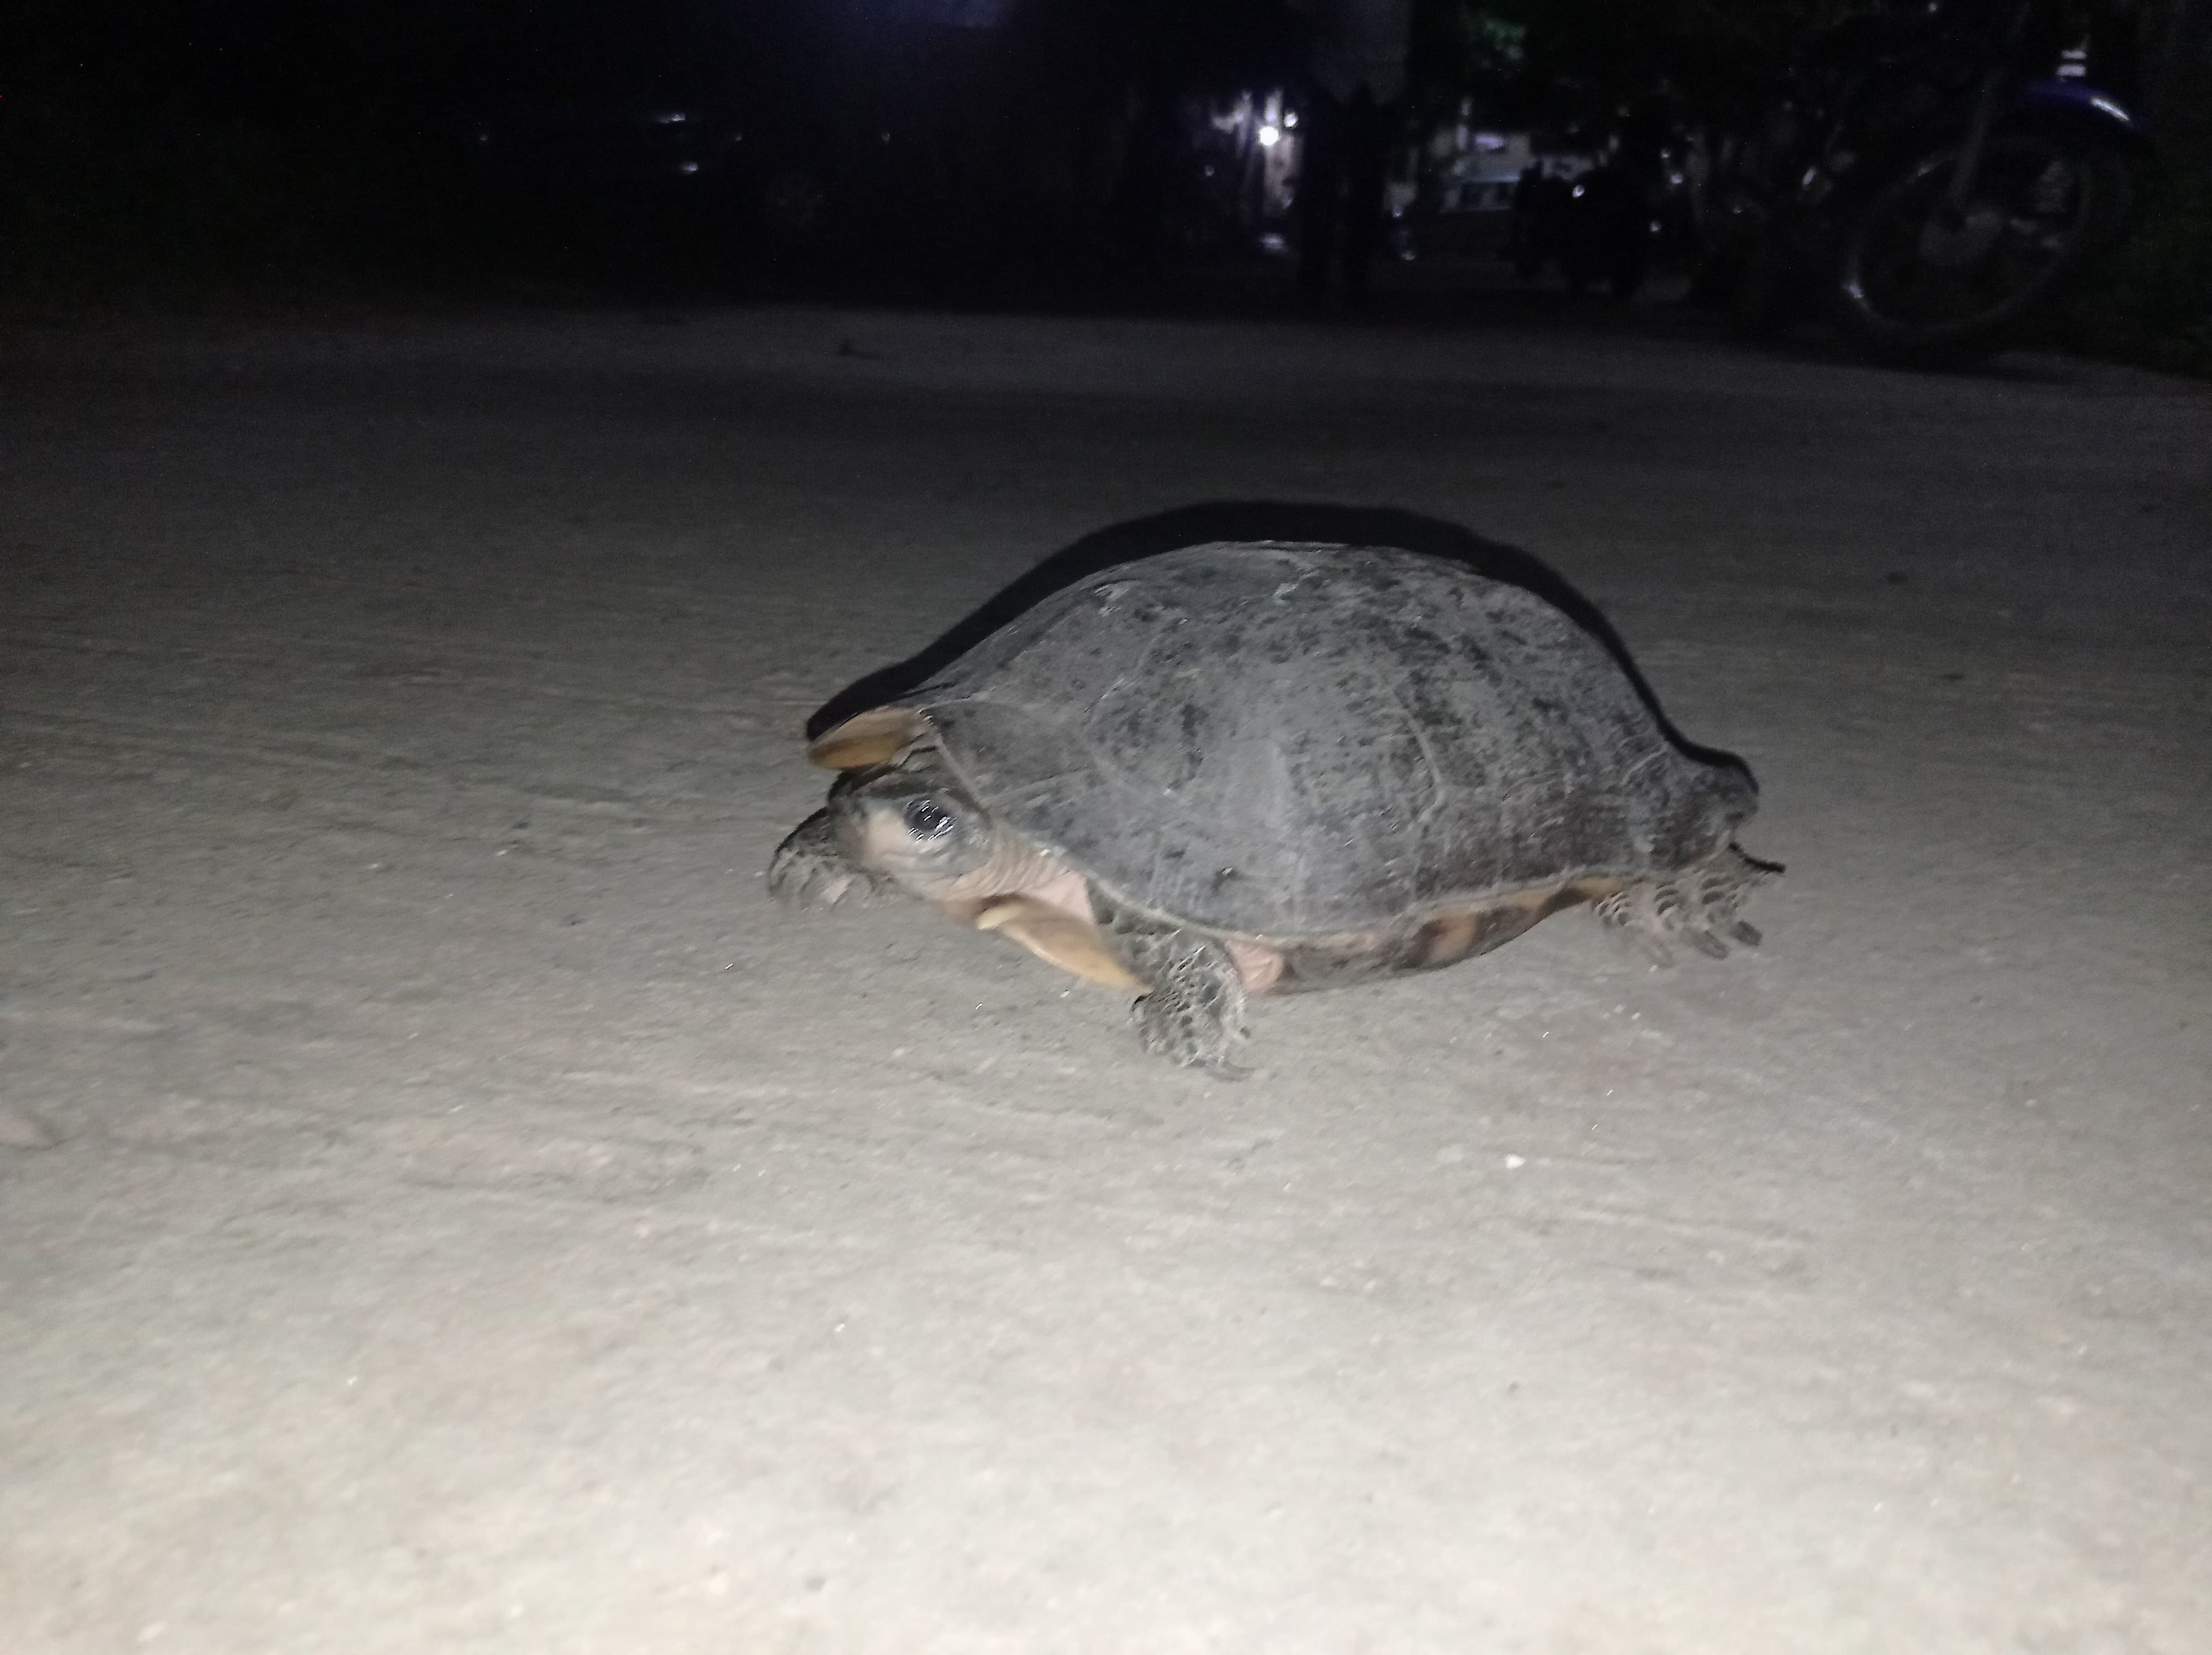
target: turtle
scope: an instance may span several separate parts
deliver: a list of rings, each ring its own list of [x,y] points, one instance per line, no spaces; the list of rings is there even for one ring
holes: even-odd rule
[[[1238,1078],[1248,999],[1446,966],[1498,947],[1554,912],[1583,904],[1665,962],[1677,940],[1717,958],[1760,938],[1738,915],[1749,892],[1777,870],[1735,843],[1759,798],[1747,768],[1678,741],[1622,660],[1599,637],[1544,597],[1450,559],[1395,548],[1287,540],[1195,545],[1099,571],[1051,593],[897,700],[845,719],[810,744],[812,762],[838,772],[825,804],[781,841],[767,873],[770,894],[795,908],[905,892],[966,925],[1000,934],[1079,978],[1130,991],[1141,1044],[1179,1064]]]

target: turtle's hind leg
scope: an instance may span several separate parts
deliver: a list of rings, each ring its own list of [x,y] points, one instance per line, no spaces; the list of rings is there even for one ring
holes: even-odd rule
[[[1094,908],[1115,952],[1150,989],[1132,1008],[1144,1047],[1182,1066],[1204,1068],[1224,1079],[1243,1079],[1250,1071],[1231,1062],[1231,1053],[1246,1037],[1244,1024],[1245,988],[1237,963],[1225,946],[1206,935],[1118,909],[1094,895]]]
[[[1600,899],[1594,906],[1600,921],[1610,929],[1633,936],[1659,964],[1672,964],[1668,943],[1678,940],[1713,958],[1725,957],[1729,941],[1752,947],[1760,943],[1760,933],[1737,916],[1752,891],[1781,873],[1780,866],[1753,859],[1731,843],[1705,861],[1666,875],[1632,884]]]

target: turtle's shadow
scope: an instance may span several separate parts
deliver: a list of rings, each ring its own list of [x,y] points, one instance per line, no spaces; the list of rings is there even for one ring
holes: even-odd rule
[[[1457,525],[1403,509],[1263,501],[1224,501],[1197,503],[1095,531],[1047,557],[914,655],[866,675],[832,697],[807,721],[810,739],[862,711],[896,703],[989,635],[1060,589],[1112,567],[1195,545],[1220,541],[1300,541],[1395,547],[1448,559],[1486,577],[1522,588],[1559,609],[1594,636],[1613,656],[1673,743],[1693,758],[1750,772],[1741,758],[1686,739],[1670,721],[1620,638],[1597,607],[1540,559],[1520,549],[1484,538]]]

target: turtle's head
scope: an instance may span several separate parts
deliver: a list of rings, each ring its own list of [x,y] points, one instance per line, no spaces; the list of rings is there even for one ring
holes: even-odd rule
[[[913,751],[897,764],[845,771],[832,788],[831,801],[848,855],[915,895],[937,901],[988,893],[975,889],[992,862],[995,833],[985,811],[964,791],[934,749]]]

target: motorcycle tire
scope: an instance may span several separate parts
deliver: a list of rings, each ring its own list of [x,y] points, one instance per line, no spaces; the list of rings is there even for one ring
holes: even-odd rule
[[[1948,147],[1920,155],[1873,188],[1846,216],[1828,287],[1829,310],[1838,328],[1863,356],[1905,367],[1949,367],[1979,361],[2015,344],[2075,281],[2094,254],[2113,240],[2126,196],[2126,164],[2110,150],[2051,131],[2002,129],[1991,136],[1966,209],[1954,219],[1942,207],[1957,150]]]

